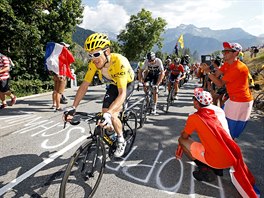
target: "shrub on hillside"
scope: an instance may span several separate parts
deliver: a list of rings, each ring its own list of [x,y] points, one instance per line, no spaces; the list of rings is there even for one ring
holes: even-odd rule
[[[53,90],[54,83],[52,80],[46,81],[42,81],[38,79],[32,80],[22,80],[22,79],[18,81],[14,81],[12,80],[10,81],[11,91],[15,93],[18,97],[26,96],[46,92]]]

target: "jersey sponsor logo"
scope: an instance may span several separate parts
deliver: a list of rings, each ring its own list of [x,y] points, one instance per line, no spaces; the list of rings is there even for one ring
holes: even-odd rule
[[[123,65],[121,65],[121,69],[125,68],[125,66]]]
[[[112,76],[112,78],[115,78],[126,75],[126,72],[122,71],[124,72],[119,72],[110,76]]]

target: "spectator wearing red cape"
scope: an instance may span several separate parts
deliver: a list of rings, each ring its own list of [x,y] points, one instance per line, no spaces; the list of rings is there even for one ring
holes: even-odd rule
[[[243,157],[240,148],[232,138],[229,131],[227,122],[224,111],[219,107],[211,104],[212,102],[212,95],[200,88],[196,88],[194,91],[193,103],[194,107],[197,111],[188,117],[184,130],[183,130],[179,139],[179,146],[182,147],[184,153],[198,165],[198,169],[193,172],[193,177],[199,181],[204,181],[211,182],[216,178],[215,174],[221,176],[221,172],[219,175],[219,169],[225,169],[230,168],[230,174],[232,182],[242,197],[246,197],[255,198],[259,197],[260,193],[256,186],[254,177],[243,160]],[[189,137],[195,131],[196,131],[200,140],[200,142],[195,141]]]

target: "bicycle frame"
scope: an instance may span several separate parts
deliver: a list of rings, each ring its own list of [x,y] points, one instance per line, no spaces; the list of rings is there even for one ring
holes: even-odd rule
[[[150,113],[151,113],[153,106],[152,108],[154,101],[154,90],[156,89],[157,92],[158,87],[157,85],[153,85],[153,83],[146,82],[146,85],[145,85],[147,88],[146,94],[145,95],[147,104],[146,107],[147,109],[145,110],[149,112]]]
[[[175,84],[176,80],[172,81],[170,79],[170,83],[171,85],[170,90],[167,97],[167,102],[166,111],[167,113],[170,105],[171,107],[172,102],[173,104],[174,98],[175,88]]]

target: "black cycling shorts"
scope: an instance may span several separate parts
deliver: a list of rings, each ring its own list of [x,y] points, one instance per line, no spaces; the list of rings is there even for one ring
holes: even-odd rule
[[[180,73],[176,75],[175,75],[171,73],[170,76],[169,80],[172,82],[173,82],[179,78],[181,77],[181,73]]]
[[[159,72],[154,72],[150,71],[147,75],[144,81],[145,82],[149,82],[154,84],[152,85],[156,85],[159,77]]]
[[[4,93],[10,90],[9,85],[9,79],[5,79],[7,80],[0,80],[0,92]]]
[[[103,108],[109,108],[113,101],[117,98],[118,94],[118,89],[116,85],[110,84],[107,89],[106,93],[104,97],[103,104]],[[132,82],[127,84],[126,95],[126,101],[128,98],[132,93],[134,89],[134,85],[135,85],[134,81]]]

